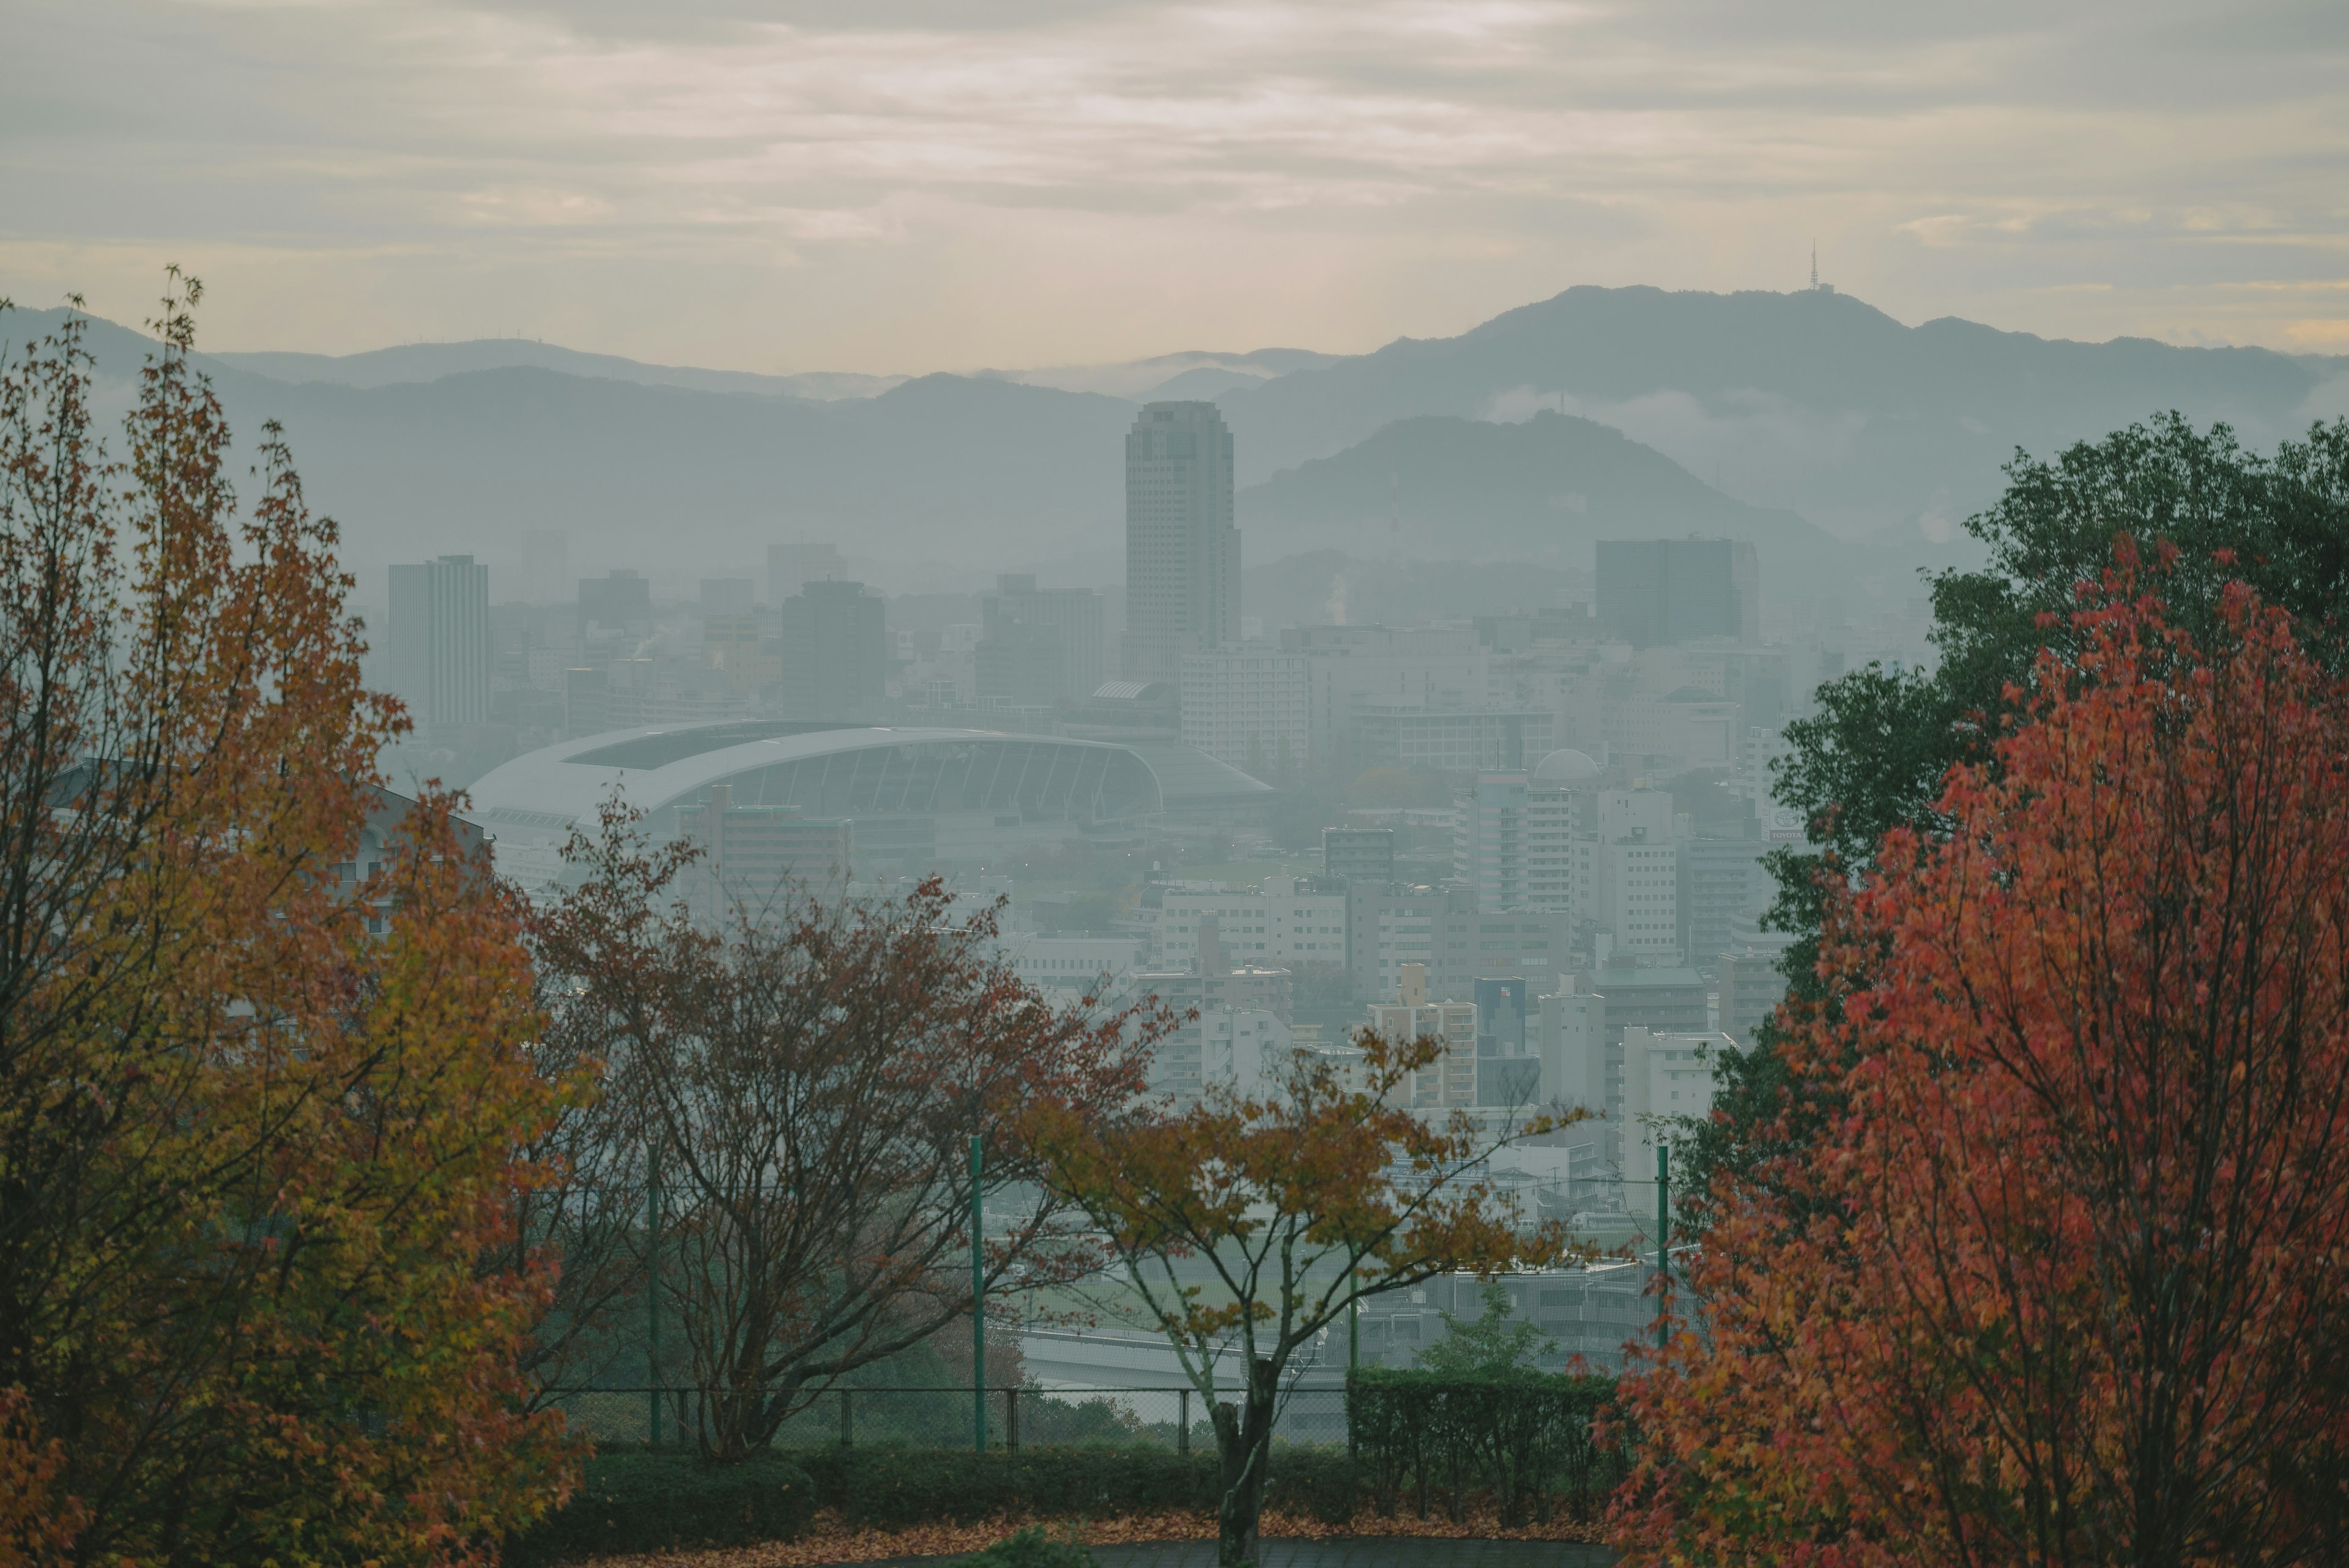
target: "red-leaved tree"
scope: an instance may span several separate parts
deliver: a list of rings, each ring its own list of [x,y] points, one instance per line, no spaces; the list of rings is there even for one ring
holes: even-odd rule
[[[1615,1520],[1634,1556],[1675,1563],[2160,1564],[2342,1562],[2349,1427],[2349,695],[2303,655],[2288,619],[2239,586],[2225,595],[2220,647],[2199,648],[2166,624],[2127,556],[2079,616],[2082,654],[2043,660],[1997,776],[1954,769],[1940,801],[1949,837],[1889,835],[1876,876],[1837,905],[1821,965],[1838,1008],[1787,1023],[1791,1069],[1826,1080],[1847,1108],[1774,1197],[1728,1189],[1691,1282],[1703,1316],[1630,1392],[1644,1462]]]

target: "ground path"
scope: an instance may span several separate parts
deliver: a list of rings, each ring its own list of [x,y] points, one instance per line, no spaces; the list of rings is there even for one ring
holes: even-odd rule
[[[1543,1541],[1454,1539],[1398,1536],[1329,1539],[1266,1539],[1259,1547],[1259,1568],[1608,1568],[1619,1559],[1613,1549],[1591,1544]],[[1093,1548],[1103,1568],[1216,1568],[1216,1542],[1205,1540],[1102,1545]],[[859,1568],[930,1568],[957,1559],[938,1556],[901,1558],[864,1564]]]

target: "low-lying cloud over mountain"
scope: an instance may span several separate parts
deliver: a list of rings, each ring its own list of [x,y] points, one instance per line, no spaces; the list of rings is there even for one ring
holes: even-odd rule
[[[1863,576],[1883,588],[1966,547],[1957,524],[1995,497],[2015,446],[2043,453],[2168,409],[2232,422],[2255,444],[2349,410],[2349,360],[2242,350],[2054,342],[1946,319],[1910,328],[1845,296],[1573,289],[1448,340],[1400,341],[1368,356],[1333,357],[1296,350],[1173,355],[1127,365],[960,376],[774,378],[647,365],[514,339],[398,348],[354,357],[222,353],[206,361],[248,439],[265,417],[285,422],[316,505],[341,519],[363,576],[394,561],[462,550],[507,566],[527,530],[564,530],[580,571],[631,565],[679,589],[703,573],[755,563],[773,538],[829,538],[885,587],[958,587],[988,570],[1037,568],[1061,582],[1113,583],[1122,572],[1123,438],[1140,398],[1212,392],[1234,429],[1250,561],[1331,548],[1357,556],[1587,565],[1596,537],[1702,532],[1755,539],[1769,578],[1806,591]],[[123,402],[146,339],[101,322],[92,331],[109,400]],[[17,313],[0,336],[21,340],[56,313]]]

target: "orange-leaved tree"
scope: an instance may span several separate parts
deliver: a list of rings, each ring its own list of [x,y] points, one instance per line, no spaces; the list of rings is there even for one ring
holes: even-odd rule
[[[1791,1069],[1826,1079],[1843,1108],[1796,1168],[1769,1172],[1768,1191],[1723,1185],[1692,1283],[1707,1333],[1682,1335],[1629,1396],[1643,1447],[1639,1485],[1618,1507],[1619,1537],[1638,1557],[1676,1563],[2171,1564],[2342,1562],[2349,1472],[2349,1320],[2339,1282],[2349,1251],[2349,693],[2302,653],[2289,619],[2238,584],[2224,594],[2215,647],[2168,627],[2125,549],[2120,567],[2085,600],[2072,658],[2044,656],[1996,770],[1953,769],[1940,799],[1947,840],[1891,833],[1867,885],[1837,901],[1820,969],[1836,1012],[1785,1018]]]
[[[1028,1134],[1045,1158],[1048,1186],[1087,1212],[1116,1255],[1143,1319],[1163,1333],[1211,1415],[1221,1462],[1220,1561],[1229,1565],[1255,1561],[1275,1420],[1298,1355],[1362,1299],[1463,1269],[1481,1274],[1555,1262],[1575,1250],[1556,1220],[1528,1225],[1513,1195],[1494,1185],[1485,1162],[1504,1147],[1563,1125],[1547,1116],[1488,1124],[1464,1111],[1418,1112],[1402,1104],[1415,1075],[1443,1055],[1442,1041],[1391,1042],[1365,1033],[1349,1054],[1299,1053],[1263,1096],[1213,1083],[1185,1109],[1142,1101],[1118,1117],[1102,1117],[1042,1096],[1030,1108]]]
[[[493,1553],[497,1536],[559,1499],[570,1459],[555,1424],[521,1415],[514,1363],[545,1282],[529,1271],[484,1275],[477,1258],[509,1230],[515,1191],[536,1178],[517,1156],[568,1091],[543,1080],[527,1053],[536,1022],[518,916],[439,796],[400,805],[380,790],[375,757],[404,723],[395,704],[365,692],[333,524],[309,514],[282,438],[268,431],[249,511],[228,483],[228,424],[191,358],[196,284],[174,280],[119,464],[93,433],[82,319],[28,347],[0,375],[0,1561],[440,1563]]]

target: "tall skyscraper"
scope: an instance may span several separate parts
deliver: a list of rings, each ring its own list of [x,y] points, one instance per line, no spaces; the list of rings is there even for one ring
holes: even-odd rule
[[[406,701],[420,730],[444,731],[488,722],[492,655],[487,566],[468,556],[445,556],[429,563],[390,567],[388,646],[391,691]]]
[[[1123,674],[1130,681],[1179,681],[1184,653],[1206,650],[1240,640],[1240,540],[1234,521],[1233,445],[1229,431],[1212,404],[1199,400],[1149,403],[1143,409],[1126,441],[1127,512],[1126,619]]]
[[[1033,574],[999,574],[997,591],[981,599],[983,634],[976,652],[978,696],[1043,703],[1090,697],[1102,682],[1103,619],[1101,596],[1092,589],[1040,589]]]
[[[786,718],[844,721],[875,718],[885,699],[888,664],[884,600],[868,593],[860,582],[824,580],[808,582],[781,606],[781,698]]]
[[[1752,544],[1692,536],[1688,538],[1599,542],[1597,548],[1599,614],[1616,633],[1636,648],[1680,643],[1706,638],[1754,639],[1758,632],[1758,573]]]

